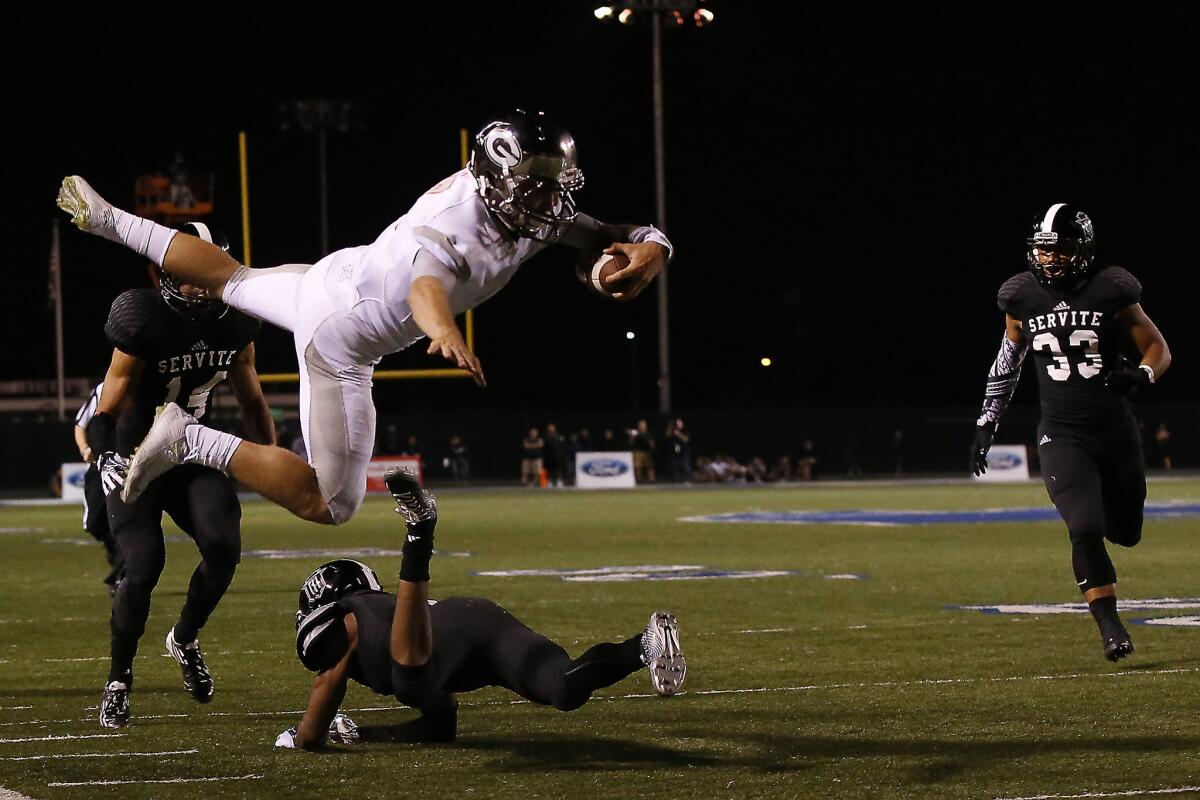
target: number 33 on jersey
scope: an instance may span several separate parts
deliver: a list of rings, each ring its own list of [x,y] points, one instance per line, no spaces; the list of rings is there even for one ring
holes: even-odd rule
[[[1037,368],[1043,417],[1062,422],[1087,424],[1103,421],[1125,406],[1126,401],[1105,390],[1101,375],[1118,364],[1122,336],[1116,313],[1141,301],[1141,287],[1136,278],[1123,268],[1112,266],[1104,269],[1075,291],[1054,290],[1043,286],[1027,271],[1008,280],[999,291],[998,304],[1002,311],[1021,321],[1025,340],[1030,346]]]

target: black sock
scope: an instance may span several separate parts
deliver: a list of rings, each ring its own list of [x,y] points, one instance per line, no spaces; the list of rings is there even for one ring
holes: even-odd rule
[[[433,550],[433,522],[426,522],[409,526],[405,542],[402,548],[402,561],[399,576],[400,580],[412,582],[430,581],[429,566]]]
[[[128,689],[132,689],[132,672],[130,668],[123,668],[112,665],[106,683],[117,681],[125,684]]]
[[[621,643],[604,643],[595,645],[569,664],[565,676],[565,682],[568,693],[585,699],[595,690],[609,686],[636,672],[644,666],[641,659],[641,633]]]
[[[1104,596],[1089,602],[1089,609],[1100,629],[1102,635],[1109,636],[1124,632],[1117,611],[1117,598],[1113,596]]]

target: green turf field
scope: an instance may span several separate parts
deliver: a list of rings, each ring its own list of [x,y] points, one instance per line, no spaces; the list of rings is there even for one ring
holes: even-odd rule
[[[201,638],[218,690],[211,705],[197,706],[182,690],[177,666],[162,654],[162,639],[178,612],[197,551],[171,527],[168,558],[137,664],[132,726],[107,738],[65,738],[101,735],[95,710],[106,673],[108,603],[101,550],[79,530],[77,508],[0,508],[3,583],[0,589],[0,787],[35,798],[414,797],[624,798],[629,797],[999,798],[1145,792],[1200,786],[1200,627],[1131,626],[1138,653],[1116,666],[1103,661],[1094,624],[1087,614],[1002,615],[949,609],[954,604],[1077,602],[1065,532],[1060,522],[870,526],[679,522],[680,517],[728,512],[830,509],[970,509],[1047,504],[1041,486],[815,486],[799,488],[611,492],[443,492],[437,556],[432,567],[434,596],[489,596],[576,654],[594,641],[624,638],[639,630],[655,607],[678,614],[689,671],[684,694],[658,699],[643,672],[612,687],[572,714],[519,703],[500,689],[460,697],[460,740],[454,745],[370,745],[316,754],[273,749],[275,734],[297,721],[311,681],[294,654],[293,622],[298,584],[325,555],[280,559],[245,557],[230,592]],[[1149,519],[1139,548],[1114,553],[1124,598],[1200,598],[1196,552],[1200,517]],[[300,522],[262,502],[245,505],[244,550],[399,549],[399,521],[387,500],[371,499],[351,525],[332,530]],[[478,577],[478,570],[578,569],[634,565],[693,565],[715,570],[791,570],[784,577],[572,583],[556,577]],[[403,721],[414,713],[356,686],[343,707],[361,724]],[[1149,499],[1200,502],[1200,481],[1152,483]],[[399,558],[361,556],[391,584]],[[1200,614],[1193,609],[1129,612],[1125,617]]]

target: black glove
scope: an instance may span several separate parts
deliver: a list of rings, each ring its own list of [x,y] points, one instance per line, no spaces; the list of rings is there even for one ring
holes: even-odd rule
[[[976,477],[986,473],[988,464],[987,455],[994,440],[996,427],[994,422],[988,422],[977,426],[974,440],[971,450],[971,458],[970,467]]]
[[[1105,376],[1104,386],[1114,394],[1122,396],[1130,396],[1139,390],[1150,386],[1152,382],[1148,371],[1140,368],[1125,365],[1120,368],[1112,370]]]
[[[95,462],[101,478],[101,484],[103,492],[106,497],[115,490],[120,490],[124,483],[129,464],[128,460],[113,451],[103,452]]]

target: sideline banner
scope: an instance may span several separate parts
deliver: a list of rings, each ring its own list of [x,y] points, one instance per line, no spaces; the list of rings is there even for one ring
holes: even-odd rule
[[[62,501],[84,503],[84,478],[90,464],[79,462],[62,463],[61,475]]]
[[[976,481],[995,482],[1016,482],[1028,480],[1030,476],[1028,462],[1027,449],[1026,445],[993,445],[988,454],[988,470],[984,475],[975,477]]]
[[[579,452],[576,457],[576,486],[580,488],[594,489],[601,488],[631,488],[636,486],[633,468],[633,455],[631,451],[619,451],[615,452]]]
[[[394,468],[406,467],[412,469],[417,474],[418,478],[423,486],[423,476],[421,472],[419,456],[378,456],[372,458],[368,465],[367,480],[367,492],[388,492],[384,482],[384,477],[387,472]]]

